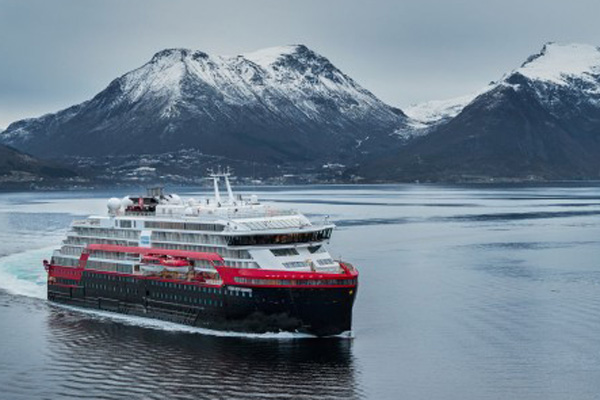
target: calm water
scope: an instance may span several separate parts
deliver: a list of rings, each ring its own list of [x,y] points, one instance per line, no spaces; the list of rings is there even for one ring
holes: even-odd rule
[[[319,187],[261,190],[260,197],[304,212],[317,219],[328,215],[338,226],[330,247],[332,255],[354,262],[361,270],[359,294],[355,308],[354,339],[313,339],[290,334],[269,334],[250,337],[217,334],[165,323],[99,313],[85,313],[49,305],[44,299],[44,276],[41,263],[61,241],[71,220],[92,213],[104,213],[105,198],[126,192],[0,194],[0,399],[120,399],[213,399],[596,399],[600,398],[600,186],[504,187],[452,187],[404,185],[373,187]]]

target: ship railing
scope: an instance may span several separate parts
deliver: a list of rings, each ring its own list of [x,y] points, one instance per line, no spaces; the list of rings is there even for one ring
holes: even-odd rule
[[[73,225],[83,225],[96,226],[100,225],[100,221],[97,219],[85,219],[83,220],[75,220],[73,221]]]
[[[207,220],[234,219],[257,218],[262,218],[299,215],[299,211],[291,209],[283,210],[272,208],[268,208],[264,210],[247,210],[239,209],[236,211],[233,209],[221,209],[217,208],[205,209],[200,208],[199,213],[187,214],[169,214],[168,217],[174,219],[195,218],[200,217]],[[125,211],[120,214],[126,216],[154,216],[167,217],[167,215],[160,215],[155,212],[141,211]]]
[[[262,210],[248,210],[238,209],[237,211],[229,209],[200,209],[199,213],[192,216],[201,216],[208,219],[220,219],[224,218],[231,219],[258,218],[299,215],[298,211],[290,209],[284,210],[270,208]],[[191,215],[186,215],[184,216],[188,217]]]
[[[334,261],[338,262],[341,268],[348,273],[356,273],[357,271],[356,267],[350,263],[341,261],[342,260],[336,260]]]
[[[237,218],[268,217],[287,216],[298,215],[298,210],[288,209],[284,210],[271,208],[267,208],[264,210],[259,212],[255,211],[240,211],[234,212],[228,211],[228,216]]]
[[[125,211],[124,210],[123,215],[128,216],[155,216],[156,214],[156,212],[143,211]]]

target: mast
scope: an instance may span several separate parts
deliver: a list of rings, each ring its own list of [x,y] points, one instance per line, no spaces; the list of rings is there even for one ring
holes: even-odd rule
[[[214,173],[211,169],[209,177],[210,176],[213,180],[214,192],[215,201],[218,206],[222,205],[221,204],[221,199],[219,187],[219,183],[221,174],[219,169],[218,173]]]
[[[213,176],[214,187],[215,199],[216,202],[219,206],[221,204],[221,200],[219,186],[219,181],[220,179],[218,175],[214,175],[216,176]]]
[[[219,185],[221,178],[224,178],[227,192],[228,198],[227,204],[234,204],[235,198],[230,184],[229,177],[231,174],[229,167],[226,172],[222,172],[220,168],[216,172],[210,171],[210,176],[213,180],[215,198],[215,202],[220,206],[222,201],[220,192]]]
[[[235,200],[231,187],[229,180],[229,177],[231,174],[228,167],[227,171],[223,174],[225,181],[227,191],[230,205],[231,204],[234,204]]]

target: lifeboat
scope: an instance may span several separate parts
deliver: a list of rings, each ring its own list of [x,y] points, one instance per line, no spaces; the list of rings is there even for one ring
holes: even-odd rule
[[[158,273],[164,271],[165,267],[162,263],[160,258],[155,256],[146,256],[142,258],[140,265],[140,269],[144,272],[153,273]]]
[[[171,272],[183,273],[187,273],[191,265],[190,261],[184,259],[176,258],[163,257],[157,256],[149,255],[143,257],[140,264],[140,269],[145,272],[154,273],[159,273],[165,270]]]
[[[166,270],[171,272],[186,273],[188,272],[191,265],[189,261],[182,259],[161,259],[161,264]]]

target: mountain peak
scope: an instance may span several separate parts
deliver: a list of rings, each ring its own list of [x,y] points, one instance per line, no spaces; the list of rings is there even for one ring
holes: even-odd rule
[[[180,48],[171,48],[167,49],[164,49],[154,54],[150,62],[155,62],[163,59],[178,58],[182,58],[188,55],[191,51],[190,49]]]
[[[561,44],[550,42],[545,44],[540,52],[528,58],[516,72],[530,79],[545,81],[562,85],[567,83],[566,77],[579,77],[587,78],[591,75],[600,74],[600,48],[591,45],[574,43],[568,44]]]
[[[306,46],[302,44],[294,44],[292,45],[279,46],[261,49],[253,52],[241,54],[241,56],[263,67],[268,67],[287,57],[303,56],[313,58],[324,58],[311,50]]]
[[[150,63],[154,63],[165,60],[176,61],[181,61],[185,59],[190,57],[196,60],[201,59],[205,59],[209,57],[207,53],[197,50],[193,50],[185,48],[168,48],[155,53],[150,62]]]

